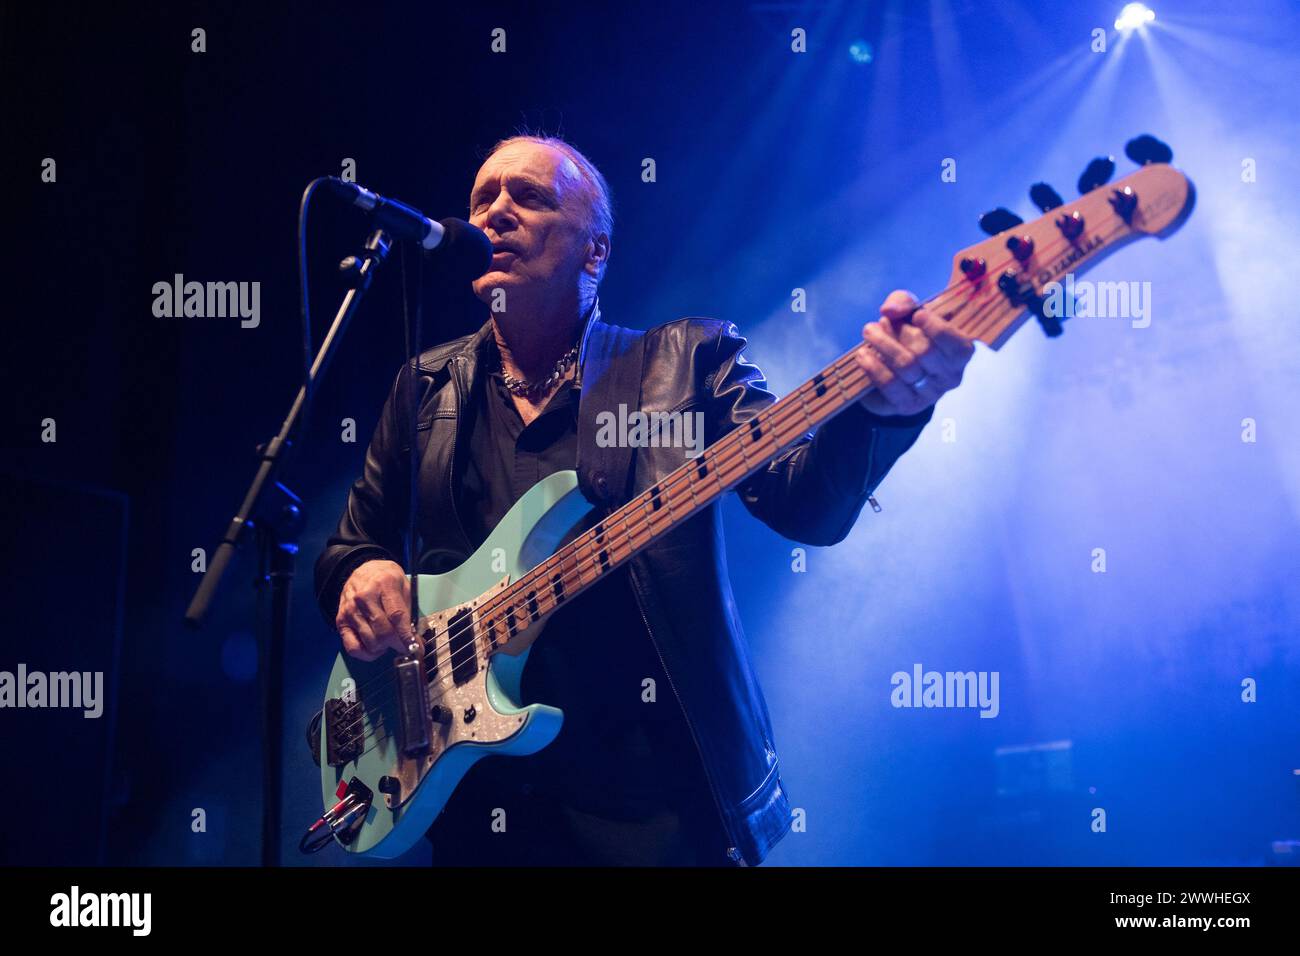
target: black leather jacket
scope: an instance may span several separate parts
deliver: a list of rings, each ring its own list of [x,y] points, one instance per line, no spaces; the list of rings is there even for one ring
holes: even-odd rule
[[[729,842],[726,852],[736,863],[759,864],[790,826],[791,809],[780,777],[769,712],[751,664],[729,581],[720,508],[717,501],[654,542],[628,563],[633,591],[695,741]],[[897,458],[914,442],[933,410],[905,418],[878,418],[855,403],[744,482],[737,490],[747,509],[781,535],[807,545],[833,545],[847,536],[866,501]],[[703,412],[708,445],[776,400],[758,368],[741,357],[745,341],[731,322],[695,318],[678,319],[641,334],[607,325],[595,307],[584,328],[579,363],[581,382],[595,381],[600,361],[618,362],[617,351],[599,347],[616,331],[624,341],[644,335],[639,396],[630,396],[629,409]],[[419,526],[423,548],[422,572],[446,570],[468,557],[472,549],[459,520],[454,493],[466,447],[461,410],[472,389],[482,385],[481,356],[492,330],[490,321],[477,332],[422,353],[418,365]],[[376,558],[400,560],[407,517],[409,406],[403,400],[407,367],[397,376],[338,527],[315,565],[319,605],[332,628],[343,583],[359,563]],[[646,489],[684,461],[682,447],[642,447],[632,452],[628,480],[609,489],[607,475],[582,474],[584,492],[593,485],[609,491],[602,511]]]

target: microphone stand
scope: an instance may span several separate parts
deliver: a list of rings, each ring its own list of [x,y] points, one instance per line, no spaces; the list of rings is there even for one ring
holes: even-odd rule
[[[287,631],[290,591],[303,517],[300,499],[274,479],[309,400],[326,371],[342,337],[371,284],[374,273],[386,260],[392,242],[382,228],[370,234],[360,255],[346,257],[339,267],[351,284],[284,421],[275,437],[257,449],[261,463],[218,547],[185,614],[184,621],[193,628],[200,627],[217,588],[247,527],[255,530],[259,557],[257,587],[258,618],[265,621],[260,670],[263,731],[263,799],[261,861],[271,868],[280,864],[281,752],[284,645]],[[270,617],[265,619],[266,589],[270,589]]]

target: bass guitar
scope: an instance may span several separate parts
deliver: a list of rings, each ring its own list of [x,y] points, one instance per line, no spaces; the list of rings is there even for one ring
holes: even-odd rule
[[[869,386],[850,349],[783,398],[611,513],[599,520],[580,491],[575,471],[552,473],[519,499],[472,557],[450,573],[415,576],[420,609],[437,608],[419,618],[406,654],[367,662],[338,654],[312,727],[325,811],[303,837],[301,849],[313,852],[333,841],[349,852],[391,859],[419,842],[471,765],[487,755],[528,755],[548,745],[559,733],[564,714],[548,704],[520,704],[520,683],[530,647],[551,613],[780,455],[789,446],[866,394]],[[1033,315],[1049,336],[1060,335],[1061,324],[1044,291],[1067,274],[1081,272],[1141,235],[1167,236],[1180,226],[1192,209],[1194,192],[1188,179],[1170,165],[1169,147],[1146,135],[1129,142],[1128,153],[1142,168],[1107,186],[1114,161],[1094,160],[1080,182],[1081,198],[1067,204],[1041,183],[1031,193],[1045,214],[1030,223],[1001,208],[985,215],[980,223],[991,236],[955,254],[948,284],[924,303],[966,334],[996,350]]]

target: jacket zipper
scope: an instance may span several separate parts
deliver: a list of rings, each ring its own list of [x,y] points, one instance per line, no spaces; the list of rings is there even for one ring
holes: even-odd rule
[[[869,478],[874,468],[875,458],[879,435],[879,428],[873,428],[871,434],[871,439],[868,452],[867,472]],[[883,510],[874,496],[875,485],[868,489],[867,500],[875,513],[879,513]]]
[[[725,848],[727,858],[743,866],[746,865],[724,812],[709,769],[691,721],[659,648],[645,612],[640,591],[633,568],[629,562],[628,570],[638,608],[652,645],[679,706],[694,745],[721,824],[729,845]]]

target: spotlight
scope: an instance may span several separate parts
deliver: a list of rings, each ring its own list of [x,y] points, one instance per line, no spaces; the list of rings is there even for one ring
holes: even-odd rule
[[[1114,25],[1117,30],[1126,31],[1142,27],[1155,19],[1155,12],[1141,3],[1129,3],[1123,7]]]
[[[861,64],[869,64],[873,59],[873,50],[870,44],[863,40],[857,40],[850,45],[849,49],[849,53],[854,62]]]

